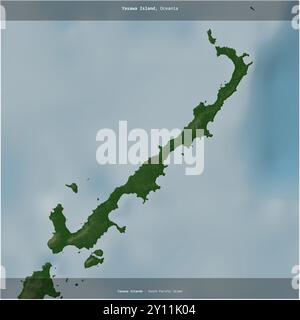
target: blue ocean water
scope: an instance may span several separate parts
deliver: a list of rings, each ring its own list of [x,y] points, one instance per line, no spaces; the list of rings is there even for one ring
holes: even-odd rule
[[[248,166],[249,176],[258,191],[274,193],[283,193],[287,196],[298,197],[298,191],[298,103],[299,99],[298,94],[299,83],[298,78],[299,63],[298,40],[298,32],[291,28],[290,23],[285,23],[270,41],[266,42],[258,50],[255,59],[255,74],[252,86],[249,111],[242,129],[241,142],[245,160]]]

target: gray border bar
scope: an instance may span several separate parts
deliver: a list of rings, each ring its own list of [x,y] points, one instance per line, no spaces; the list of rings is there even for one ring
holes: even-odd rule
[[[203,299],[207,298],[238,299],[298,299],[299,291],[292,288],[292,279],[286,278],[201,278],[197,279],[187,278],[91,278],[78,279],[72,278],[68,279],[62,278],[53,278],[54,285],[56,290],[60,291],[64,298],[71,298],[78,299],[82,298],[107,299]],[[8,278],[6,281],[6,289],[1,290],[2,299],[16,298],[22,290],[22,279]]]
[[[2,1],[1,3],[6,11],[6,20],[19,21],[38,21],[42,20],[53,21],[76,21],[74,20],[95,21],[99,20],[108,21],[116,21],[123,20],[128,21],[153,20],[164,20],[168,21],[179,20],[225,21],[227,20],[234,21],[291,20],[295,14],[292,13],[292,8],[300,3],[296,1]],[[147,7],[155,8],[157,10],[140,10]],[[174,8],[177,10],[161,10],[161,8]],[[126,10],[123,8],[138,8],[135,10]]]

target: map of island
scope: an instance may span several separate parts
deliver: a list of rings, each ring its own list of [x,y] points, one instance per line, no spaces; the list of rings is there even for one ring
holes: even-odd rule
[[[208,122],[213,122],[216,115],[221,109],[224,103],[236,90],[240,82],[247,73],[249,67],[252,63],[245,63],[243,59],[249,55],[245,53],[238,57],[235,49],[226,47],[221,47],[215,45],[216,40],[212,35],[212,31],[208,29],[208,39],[215,47],[217,56],[225,56],[231,60],[234,66],[234,69],[230,80],[220,87],[216,100],[213,104],[209,105],[202,102],[194,108],[193,112],[194,118],[184,129],[178,137],[170,140],[164,147],[160,147],[160,151],[157,157],[159,158],[158,164],[153,164],[152,157],[139,167],[137,171],[129,177],[126,183],[118,187],[112,192],[107,200],[99,205],[94,209],[81,229],[73,233],[70,232],[66,225],[66,219],[63,213],[63,208],[61,204],[57,205],[49,215],[54,227],[54,232],[52,237],[48,242],[48,247],[55,253],[59,253],[67,246],[74,246],[79,249],[84,248],[91,249],[109,228],[115,226],[120,233],[125,232],[125,227],[120,227],[109,219],[109,214],[118,208],[118,203],[122,196],[132,194],[140,198],[145,202],[150,192],[154,192],[161,188],[156,182],[159,176],[166,175],[164,171],[167,166],[162,162],[168,155],[165,151],[173,152],[177,146],[183,143],[185,129],[192,130],[192,142],[197,136],[197,130],[203,130],[204,136],[211,137],[212,135],[207,128]]]
[[[150,192],[154,192],[161,188],[155,181],[161,176],[165,175],[164,171],[167,166],[163,164],[163,160],[181,144],[187,145],[184,141],[185,130],[192,130],[192,140],[189,144],[190,146],[196,137],[199,137],[198,130],[201,130],[206,137],[213,137],[207,127],[210,122],[213,122],[216,115],[221,109],[225,101],[236,92],[238,86],[241,81],[248,73],[248,69],[252,62],[246,63],[244,59],[248,54],[237,55],[236,50],[232,48],[222,47],[215,45],[216,41],[210,29],[207,33],[209,42],[215,47],[217,57],[224,56],[228,58],[233,64],[234,68],[230,80],[220,87],[218,91],[216,101],[212,104],[206,104],[206,102],[200,102],[193,110],[193,119],[183,130],[179,136],[169,141],[164,147],[160,147],[160,152],[156,157],[160,160],[155,164],[149,159],[143,164],[130,176],[125,184],[116,188],[110,195],[107,200],[96,207],[92,212],[83,226],[77,231],[73,233],[69,231],[66,225],[66,218],[63,212],[63,207],[60,203],[51,211],[50,218],[54,227],[54,232],[52,237],[48,242],[48,247],[55,253],[59,253],[67,246],[74,246],[79,249],[84,248],[88,249],[92,248],[108,229],[114,226],[121,233],[125,232],[126,227],[121,227],[109,219],[109,214],[118,208],[118,202],[123,195],[132,194],[140,198],[145,202]],[[51,263],[46,263],[43,267],[43,271],[37,271],[33,272],[32,276],[26,278],[23,284],[23,289],[18,298],[42,298],[46,295],[54,297],[58,297],[60,293],[56,292],[50,274]],[[102,250],[98,249],[91,253],[89,257],[85,260],[84,266],[87,268],[103,263],[104,259]],[[71,185],[67,185],[74,191]]]
[[[26,278],[23,284],[23,289],[18,298],[21,299],[43,299],[47,295],[51,297],[56,298],[61,294],[54,289],[53,281],[50,276],[50,272],[51,264],[47,263],[42,266],[42,271],[34,271],[32,275]]]

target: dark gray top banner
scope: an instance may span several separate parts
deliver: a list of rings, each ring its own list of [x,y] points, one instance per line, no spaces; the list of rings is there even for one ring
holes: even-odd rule
[[[226,21],[224,20],[240,21],[247,20],[291,20],[298,14],[297,1],[2,1],[1,5],[5,8],[6,20],[25,21],[54,20],[206,20],[210,21],[215,20]]]

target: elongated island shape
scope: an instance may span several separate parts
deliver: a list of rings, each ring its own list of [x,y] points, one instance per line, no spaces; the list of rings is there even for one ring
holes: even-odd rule
[[[153,164],[153,157],[140,166],[128,179],[126,183],[116,188],[110,195],[107,200],[96,207],[89,216],[83,226],[74,233],[70,232],[66,225],[66,219],[63,213],[63,207],[60,203],[51,211],[50,218],[54,227],[54,232],[52,237],[48,242],[48,246],[54,254],[61,252],[67,246],[74,246],[79,249],[84,248],[88,249],[92,248],[108,229],[114,226],[121,233],[125,232],[126,227],[121,227],[109,219],[109,214],[118,208],[118,203],[122,196],[131,194],[146,201],[148,196],[151,191],[155,191],[161,188],[156,182],[157,178],[165,174],[165,170],[167,166],[162,161],[181,144],[183,144],[183,138],[186,130],[192,130],[192,138],[191,145],[195,138],[200,136],[198,133],[200,129],[205,137],[213,137],[207,127],[210,122],[213,122],[216,115],[221,109],[225,101],[236,91],[239,84],[247,73],[249,67],[252,63],[245,63],[244,59],[248,54],[237,55],[236,50],[232,48],[217,46],[211,30],[208,30],[207,34],[209,42],[215,47],[217,57],[224,56],[228,58],[233,64],[234,68],[230,80],[220,87],[218,91],[216,101],[212,104],[207,104],[201,101],[193,110],[193,120],[184,128],[179,136],[169,141],[166,146],[160,147],[157,164]],[[86,268],[103,263],[104,258],[99,258],[103,253],[100,248],[91,254],[86,260],[84,264]],[[28,280],[24,282],[24,287],[20,298],[26,298],[26,286],[31,282]],[[40,297],[40,289],[38,293],[30,292],[30,297]],[[97,253],[102,253],[97,256]],[[34,290],[33,286],[30,287]]]

